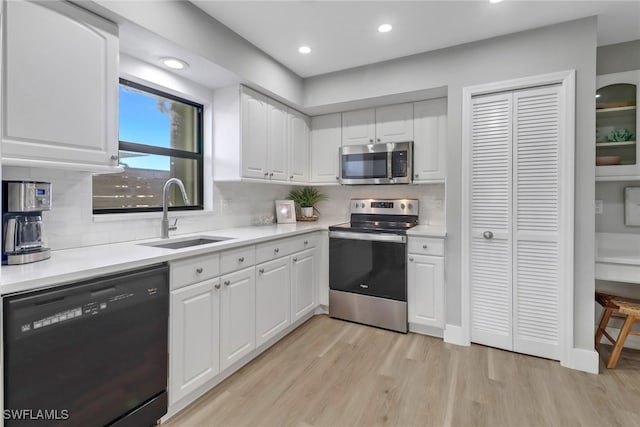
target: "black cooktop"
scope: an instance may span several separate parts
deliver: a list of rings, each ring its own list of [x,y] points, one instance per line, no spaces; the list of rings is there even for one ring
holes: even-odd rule
[[[336,225],[328,227],[330,231],[341,231],[371,233],[382,233],[405,234],[407,230],[417,225],[418,220],[417,216],[385,215],[353,214],[351,217],[351,222]]]

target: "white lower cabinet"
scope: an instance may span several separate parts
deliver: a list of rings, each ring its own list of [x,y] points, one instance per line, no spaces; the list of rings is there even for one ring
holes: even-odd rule
[[[439,328],[444,328],[444,263],[442,257],[428,256],[409,254],[408,275],[408,317],[410,323]]]
[[[222,286],[220,316],[220,348],[221,370],[225,369],[252,351],[255,347],[255,270],[253,266],[221,277]]]
[[[290,268],[289,257],[285,257],[261,264],[256,266],[256,306],[255,310],[256,322],[256,346],[260,346],[278,333],[285,329],[291,322],[290,307],[289,303],[291,290],[290,283]]]
[[[408,318],[410,329],[419,332],[426,332],[418,329],[421,326],[440,329],[444,328],[444,239],[424,237],[410,237],[408,243],[407,281]]]
[[[316,292],[317,269],[316,264],[315,247],[295,254],[291,256],[291,320],[295,321],[303,317],[315,309],[317,299]]]
[[[175,403],[213,378],[219,373],[219,317],[220,281],[216,278],[179,289],[171,291],[170,362],[170,404]]]

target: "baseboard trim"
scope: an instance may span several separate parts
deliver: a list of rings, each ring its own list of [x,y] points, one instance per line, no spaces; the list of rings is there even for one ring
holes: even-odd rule
[[[420,334],[439,338],[443,338],[443,329],[435,327],[418,324],[409,322],[409,332],[417,333]]]
[[[314,315],[327,314],[329,313],[328,306],[329,305],[318,305],[315,310],[314,313]]]
[[[586,349],[573,348],[569,361],[561,361],[561,365],[568,368],[577,370],[593,374],[599,374],[599,354],[593,349],[590,350]]]
[[[457,325],[453,325],[447,324],[444,330],[443,338],[445,342],[462,346],[470,346],[471,344],[470,340],[462,327]]]

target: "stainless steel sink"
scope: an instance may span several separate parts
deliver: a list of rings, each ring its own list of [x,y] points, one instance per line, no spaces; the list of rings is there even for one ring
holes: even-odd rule
[[[180,239],[176,239],[156,241],[147,243],[142,243],[139,245],[147,246],[170,249],[178,249],[207,244],[216,243],[228,240],[232,240],[232,238],[222,237],[216,237],[200,236],[200,237]]]

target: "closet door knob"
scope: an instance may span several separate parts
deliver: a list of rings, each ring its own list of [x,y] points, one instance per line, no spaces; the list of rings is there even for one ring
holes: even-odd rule
[[[493,238],[494,236],[492,232],[490,231],[485,231],[483,234],[483,236],[484,238],[489,240]]]

